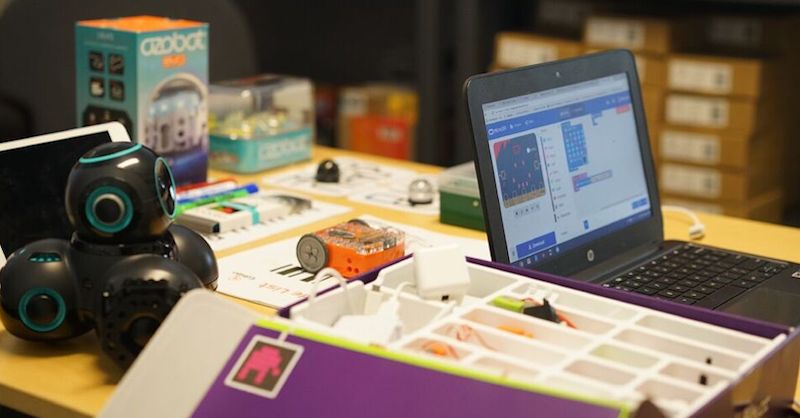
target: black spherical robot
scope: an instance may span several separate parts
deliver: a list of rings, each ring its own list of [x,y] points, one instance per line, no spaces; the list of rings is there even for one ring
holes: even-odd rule
[[[103,351],[124,368],[133,361],[182,294],[196,288],[215,289],[218,275],[217,266],[212,250],[201,236],[182,226],[172,224],[176,208],[176,192],[171,170],[165,161],[149,149],[139,144],[115,142],[101,145],[86,153],[73,168],[68,179],[66,191],[66,208],[69,220],[75,230],[70,240],[46,239],[31,243],[14,252],[0,271],[0,319],[9,332],[24,339],[46,341],[68,339],[82,334],[93,328],[98,332]]]
[[[340,169],[337,163],[330,159],[325,159],[319,163],[315,176],[315,181],[323,183],[338,183],[340,180]]]

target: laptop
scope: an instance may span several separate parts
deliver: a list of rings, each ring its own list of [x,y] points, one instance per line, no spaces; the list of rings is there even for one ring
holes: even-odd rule
[[[7,257],[22,246],[39,239],[50,238],[69,239],[72,232],[65,210],[65,191],[68,175],[81,156],[94,147],[104,143],[122,141],[131,142],[123,124],[113,122],[87,127],[68,130],[39,136],[0,143],[0,268],[4,265]]]
[[[800,323],[800,265],[681,241],[665,241],[657,183],[634,59],[628,50],[612,50],[582,57],[471,77],[464,86],[472,132],[476,167],[492,260],[588,281],[623,290],[793,326]]]

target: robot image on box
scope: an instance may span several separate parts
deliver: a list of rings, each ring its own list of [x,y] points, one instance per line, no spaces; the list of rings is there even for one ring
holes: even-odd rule
[[[93,328],[97,331],[103,351],[122,367],[130,365],[181,296],[189,290],[202,287],[215,289],[218,275],[217,264],[212,251],[204,239],[189,229],[172,223],[176,207],[174,178],[166,161],[141,144],[115,142],[98,146],[85,154],[73,168],[68,179],[66,191],[66,210],[74,232],[70,240],[46,239],[31,243],[14,252],[0,272],[0,318],[8,331],[21,338],[40,341],[63,340],[81,335]]]
[[[204,175],[207,168],[207,158],[209,146],[207,121],[208,117],[206,88],[202,83],[190,74],[181,73],[165,80],[156,87],[143,114],[146,115],[143,143],[172,162],[173,167],[180,170],[177,176],[185,182],[200,182],[205,180]]]

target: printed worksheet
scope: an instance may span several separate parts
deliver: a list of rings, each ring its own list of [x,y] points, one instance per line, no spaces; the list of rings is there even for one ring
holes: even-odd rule
[[[424,216],[435,216],[439,214],[439,196],[436,176],[420,174],[410,170],[396,168],[354,158],[343,157],[334,159],[340,170],[339,183],[323,183],[315,180],[318,164],[313,163],[285,173],[267,176],[263,179],[264,183],[301,192],[337,197],[346,197],[352,201]],[[430,186],[430,202],[421,203],[417,201],[412,202],[409,198],[409,187],[414,180],[426,180]]]
[[[314,289],[314,275],[303,270],[296,258],[296,246],[300,236],[232,255],[218,260],[220,273],[218,291],[239,298],[279,309],[306,298]],[[359,217],[374,227],[387,226],[405,231],[406,255],[418,249],[447,244],[456,243],[462,245],[465,255],[485,259],[491,259],[487,241],[459,237],[433,232],[420,228],[384,220],[371,216]],[[336,285],[336,281],[331,278],[322,278],[317,285],[317,293]]]
[[[377,187],[348,195],[348,199],[352,201],[410,213],[419,215],[432,216],[439,216],[439,195],[435,176],[425,176],[421,175],[413,178],[416,180],[425,180],[430,186],[430,202],[424,203],[412,202],[409,198],[409,186],[410,182],[394,182],[381,187]]]
[[[263,180],[266,184],[294,190],[300,192],[338,197],[342,197],[356,193],[372,190],[390,184],[407,184],[414,179],[416,173],[412,171],[388,166],[355,158],[339,157],[334,160],[340,170],[339,181],[335,183],[322,183],[315,180],[318,164],[312,163],[290,171],[274,175],[266,176]]]

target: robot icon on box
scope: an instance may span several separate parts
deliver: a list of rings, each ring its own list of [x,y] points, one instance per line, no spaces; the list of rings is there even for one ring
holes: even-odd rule
[[[132,123],[130,118],[127,113],[123,111],[95,106],[89,106],[83,111],[82,116],[83,126],[89,126],[114,121],[119,122],[124,125],[129,135],[132,133]]]
[[[141,114],[145,114],[143,144],[169,160],[178,177],[190,182],[203,182],[204,178],[187,178],[188,173],[199,173],[198,176],[204,176],[205,170],[197,170],[199,166],[207,167],[208,135],[207,87],[194,76],[184,73],[180,73],[161,82],[152,92],[145,109]]]

